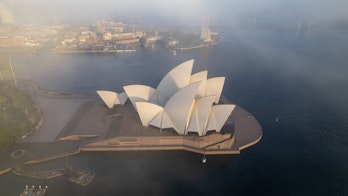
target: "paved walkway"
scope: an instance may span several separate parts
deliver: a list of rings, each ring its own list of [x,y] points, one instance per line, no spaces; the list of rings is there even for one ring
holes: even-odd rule
[[[235,144],[233,148],[241,150],[256,143],[261,139],[262,135],[262,128],[258,121],[254,118],[254,116],[242,108],[238,106],[236,106],[236,107],[232,113],[232,117],[234,121],[234,132],[236,140],[235,139]]]
[[[78,110],[82,103],[90,100],[88,99],[83,99],[79,98],[73,99],[63,99],[43,98],[35,97],[34,100],[36,104],[41,111],[43,115],[43,123],[41,127],[31,135],[24,139],[23,142],[50,142],[54,141],[57,136],[74,114]]]

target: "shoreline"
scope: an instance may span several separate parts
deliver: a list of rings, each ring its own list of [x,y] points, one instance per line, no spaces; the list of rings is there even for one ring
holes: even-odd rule
[[[16,51],[11,50],[5,51],[9,54],[20,54],[22,53],[27,54],[25,53],[32,54],[108,54],[127,53],[133,53],[138,51],[135,49],[119,49],[113,50],[115,49],[109,50],[52,50],[38,51],[33,49],[27,50],[22,50],[24,51],[18,50],[14,50]],[[218,44],[217,40],[213,42],[196,46],[186,47],[175,47],[171,49],[183,51],[213,46]]]
[[[126,50],[75,50],[71,51],[65,50],[59,51],[35,51],[32,53],[37,54],[49,53],[62,54],[73,54],[94,53],[131,53],[136,52],[136,49],[128,49]]]
[[[178,50],[184,51],[185,50],[190,50],[200,48],[212,46],[218,44],[218,42],[214,42],[212,43],[206,44],[195,46],[189,47],[175,48],[173,49]]]

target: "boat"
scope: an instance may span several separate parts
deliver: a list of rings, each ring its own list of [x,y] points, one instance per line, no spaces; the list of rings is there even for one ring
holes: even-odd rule
[[[205,155],[203,155],[202,160],[203,165],[205,162],[206,164],[207,159],[206,159]]]

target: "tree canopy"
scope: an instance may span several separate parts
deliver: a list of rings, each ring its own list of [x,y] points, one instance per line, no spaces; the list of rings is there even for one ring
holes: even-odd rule
[[[10,145],[15,143],[19,138],[33,130],[35,125],[38,121],[37,111],[32,100],[30,96],[16,87],[10,84],[0,81],[0,150]]]

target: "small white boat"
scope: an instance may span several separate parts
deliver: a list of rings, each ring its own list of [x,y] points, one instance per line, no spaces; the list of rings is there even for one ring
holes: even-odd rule
[[[203,165],[205,162],[206,164],[207,159],[206,159],[205,155],[203,155],[202,160]]]

